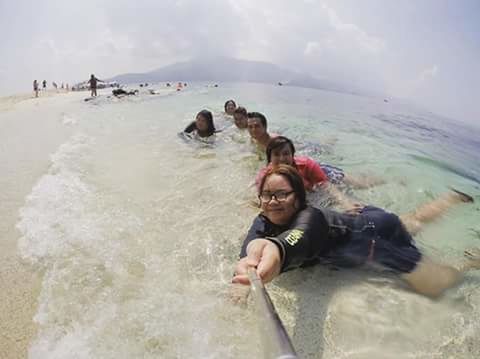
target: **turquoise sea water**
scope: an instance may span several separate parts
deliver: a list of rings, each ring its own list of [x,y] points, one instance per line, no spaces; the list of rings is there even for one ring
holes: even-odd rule
[[[221,114],[225,100],[232,98],[248,109],[266,114],[271,131],[293,138],[301,152],[353,174],[369,173],[386,179],[386,185],[350,192],[355,198],[402,214],[448,190],[449,184],[473,195],[477,203],[460,205],[416,237],[420,247],[429,254],[447,262],[460,262],[464,248],[480,246],[479,204],[480,198],[480,130],[464,126],[398,102],[308,89],[250,84],[222,84],[217,89],[194,83],[183,91],[114,99],[102,95],[89,103],[73,96],[58,120],[72,136],[52,154],[50,167],[39,178],[19,212],[18,228],[22,235],[18,246],[22,257],[44,273],[36,320],[40,330],[29,351],[32,358],[88,358],[258,358],[262,353],[253,310],[232,306],[225,298],[243,237],[258,211],[248,204],[255,196],[251,184],[257,169],[263,165],[248,140],[248,134],[240,134]],[[410,292],[396,277],[368,270],[332,270],[318,267],[287,273],[267,287],[301,357],[310,358],[396,358],[400,357],[475,358],[480,355],[480,273],[469,274],[461,285],[447,292],[441,299],[432,300]],[[185,142],[176,135],[204,108],[214,111],[219,132],[214,146]]]

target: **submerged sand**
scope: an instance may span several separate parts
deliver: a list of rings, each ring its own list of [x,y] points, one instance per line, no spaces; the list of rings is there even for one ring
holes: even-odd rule
[[[0,125],[2,129],[0,136],[0,216],[1,220],[0,225],[0,358],[25,358],[28,354],[28,346],[37,331],[33,320],[37,307],[37,300],[41,284],[41,273],[36,273],[27,263],[23,263],[17,252],[17,242],[20,234],[15,227],[19,209],[24,203],[25,198],[38,178],[49,165],[49,156],[61,142],[66,132],[61,130],[61,123],[49,114],[61,112],[61,102],[68,101],[69,96],[85,97],[85,93],[72,94],[64,92],[42,91],[38,98],[28,94],[4,97],[0,97]]]

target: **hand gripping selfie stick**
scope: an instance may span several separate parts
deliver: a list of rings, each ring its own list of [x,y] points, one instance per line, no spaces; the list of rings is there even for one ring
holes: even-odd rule
[[[255,268],[251,267],[248,270],[248,275],[259,319],[260,330],[264,345],[264,358],[275,359],[298,359],[289,337],[261,280],[258,276]]]

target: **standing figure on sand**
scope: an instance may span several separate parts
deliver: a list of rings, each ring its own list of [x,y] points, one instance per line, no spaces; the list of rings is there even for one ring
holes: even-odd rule
[[[35,79],[33,82],[33,88],[35,95],[35,97],[38,97],[38,92],[39,90],[38,85],[38,81]]]
[[[97,96],[97,83],[99,82],[103,82],[103,81],[96,78],[94,74],[91,74],[91,76],[88,82],[90,86],[91,94],[92,97]],[[63,89],[63,86],[62,87]]]

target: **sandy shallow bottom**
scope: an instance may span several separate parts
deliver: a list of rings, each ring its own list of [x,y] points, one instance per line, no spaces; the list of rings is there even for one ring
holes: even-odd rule
[[[13,250],[5,253],[0,257],[0,285],[1,289],[0,294],[0,358],[26,358],[29,344],[36,332],[36,328],[32,320],[37,308],[37,299],[41,284],[41,277],[29,270],[27,266],[21,263]]]
[[[0,124],[2,128],[0,139],[2,145],[0,149],[1,173],[0,212],[2,220],[0,226],[0,358],[24,358],[28,356],[28,347],[36,333],[36,327],[33,321],[37,308],[37,300],[41,286],[41,274],[35,271],[18,256],[17,242],[20,235],[15,227],[18,216],[18,208],[22,206],[34,183],[49,164],[49,156],[63,139],[66,131],[58,130],[62,126],[50,115],[60,113],[62,103],[77,97],[85,97],[84,93],[71,93],[47,91],[40,93],[39,98],[33,98],[31,94],[0,97]],[[38,109],[38,115],[43,120],[36,125],[31,117],[17,116],[17,113],[31,112],[32,108]],[[24,145],[27,139],[40,135],[36,144]]]
[[[0,303],[0,358],[70,358],[74,352],[77,358],[184,358],[195,357],[224,358],[260,357],[261,343],[253,328],[258,320],[247,311],[231,307],[224,298],[241,240],[256,212],[246,205],[252,197],[247,190],[259,161],[240,138],[238,143],[223,133],[215,148],[182,142],[176,135],[205,103],[222,103],[223,94],[205,93],[203,88],[166,97],[108,98],[104,96],[85,102],[86,92],[34,99],[8,98],[8,108],[0,111]],[[474,358],[478,357],[478,276],[468,276],[463,284],[436,302],[411,293],[391,278],[368,272],[333,271],[319,267],[287,273],[269,286],[270,294],[302,358],[392,358],[403,357]],[[335,123],[330,133],[349,133],[336,143],[332,157],[348,158],[348,163],[365,163],[392,180],[378,190],[359,193],[360,198],[401,213],[430,198],[424,188],[440,194],[450,182],[471,189],[471,184],[440,167],[419,166],[401,151],[363,134],[338,131]],[[477,244],[472,232],[480,231],[471,206],[464,205],[451,212],[444,221],[425,232],[419,242],[428,253],[444,250],[446,258],[459,258],[461,248]],[[277,96],[267,112],[280,119],[283,112],[295,114],[305,107],[300,104],[289,110],[277,106]],[[318,131],[318,123],[297,120],[298,135]],[[401,184],[389,166],[411,180]],[[249,86],[248,97],[264,99],[254,88]],[[35,263],[32,268],[22,262],[18,255]],[[318,98],[329,103],[333,95],[323,94]],[[284,122],[285,132],[293,126]]]

